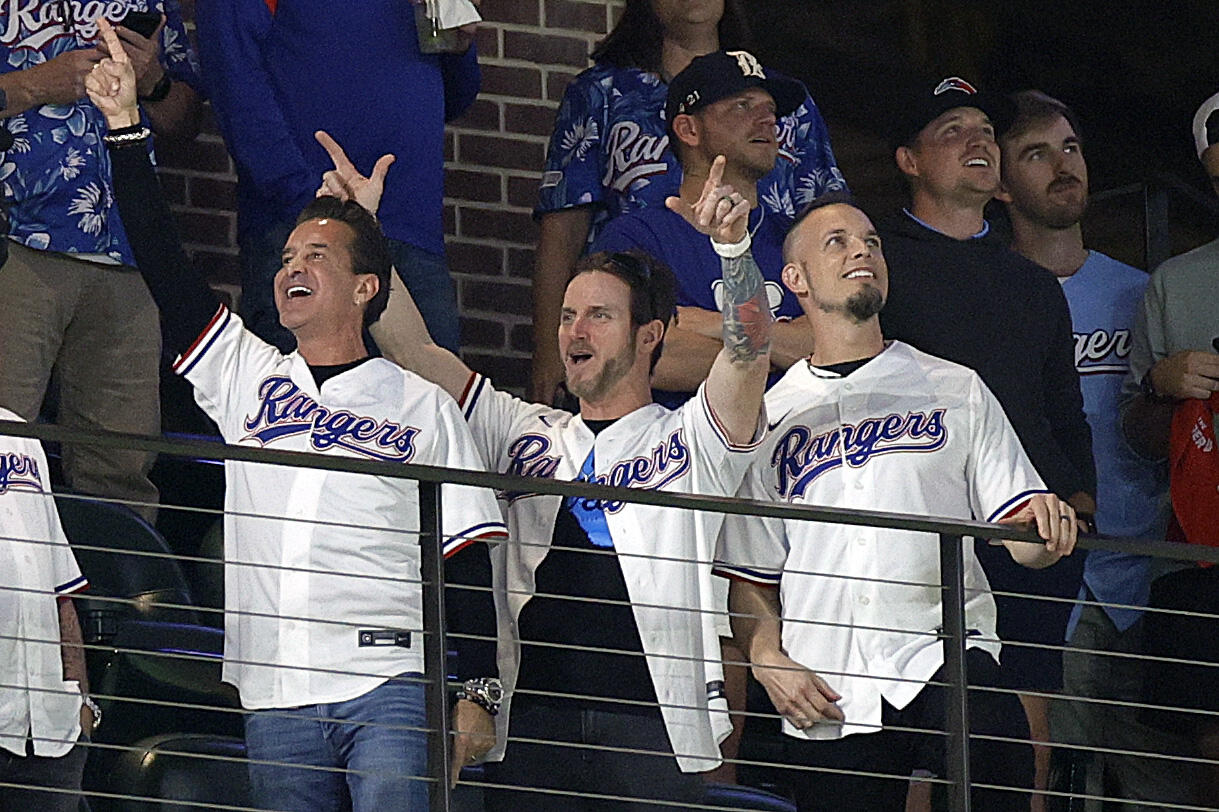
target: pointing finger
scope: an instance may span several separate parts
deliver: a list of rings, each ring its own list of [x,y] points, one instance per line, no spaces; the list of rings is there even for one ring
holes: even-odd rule
[[[722,155],[718,155],[714,160],[710,168],[708,177],[709,182],[717,186],[721,184],[726,162],[726,158]]]
[[[97,21],[100,34],[112,59],[121,65],[129,62],[128,56],[112,24],[103,17],[99,17]]]
[[[396,158],[392,153],[381,156],[374,166],[369,179],[382,184],[391,165],[395,162]]]
[[[348,158],[340,145],[326,132],[322,130],[315,131],[315,138],[327,153],[331,159],[335,167],[341,171],[345,172],[354,171],[355,167]]]

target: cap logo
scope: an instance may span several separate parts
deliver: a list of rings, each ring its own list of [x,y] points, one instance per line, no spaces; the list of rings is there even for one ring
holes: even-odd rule
[[[726,54],[735,58],[741,71],[743,76],[764,79],[766,78],[763,68],[755,57],[747,51],[730,51]]]
[[[933,95],[937,96],[950,91],[961,92],[969,95],[973,95],[977,94],[977,90],[967,81],[958,77],[950,77],[941,81],[933,91]]]
[[[701,96],[699,91],[695,90],[688,94],[678,107],[678,113],[683,114],[693,107],[699,100]]]

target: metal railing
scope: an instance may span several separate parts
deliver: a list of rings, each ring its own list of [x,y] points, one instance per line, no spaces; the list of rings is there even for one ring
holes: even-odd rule
[[[427,712],[429,739],[429,776],[432,810],[449,812],[454,801],[447,776],[452,744],[446,683],[444,573],[439,541],[444,538],[440,487],[449,484],[568,497],[572,496],[726,514],[904,530],[933,534],[938,538],[941,579],[942,628],[937,633],[943,642],[946,685],[950,699],[945,723],[947,775],[929,780],[945,785],[949,810],[962,812],[977,808],[971,804],[970,751],[971,747],[969,690],[964,653],[970,636],[965,617],[966,592],[964,543],[967,537],[998,538],[1042,544],[1035,532],[973,521],[752,501],[706,495],[685,495],[427,466],[394,464],[354,458],[226,445],[208,441],[87,432],[54,426],[0,421],[0,433],[55,443],[131,449],[193,459],[251,462],[418,481],[420,504],[420,538]],[[1162,559],[1219,563],[1219,549],[1172,543],[1085,535],[1080,538],[1078,548],[1107,550]],[[1200,806],[1160,804],[1160,808],[1206,809]],[[198,608],[171,603],[156,603],[166,609]],[[169,656],[199,660],[200,655],[180,652]],[[1085,702],[1108,702],[1084,697],[1071,697]],[[114,745],[94,744],[93,747],[122,749]]]

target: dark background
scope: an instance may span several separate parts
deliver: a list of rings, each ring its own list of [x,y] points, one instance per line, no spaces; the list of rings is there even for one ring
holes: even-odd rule
[[[804,80],[831,129],[836,154],[856,196],[875,217],[903,204],[905,191],[883,140],[883,121],[911,76],[923,75],[933,81],[956,74],[988,90],[1006,92],[1037,87],[1073,107],[1081,119],[1093,193],[1139,184],[1167,174],[1200,191],[1209,189],[1194,150],[1190,126],[1197,105],[1219,89],[1219,3],[1214,0],[1066,0],[979,0],[972,2],[927,0],[745,0],[762,62]],[[1123,245],[1120,233],[1140,232],[1131,217],[1141,218],[1141,193],[1133,189],[1094,206],[1084,230],[1113,245],[1110,252],[1142,266],[1135,244]],[[1172,194],[1173,250],[1184,250],[1214,235],[1215,217],[1182,194]]]

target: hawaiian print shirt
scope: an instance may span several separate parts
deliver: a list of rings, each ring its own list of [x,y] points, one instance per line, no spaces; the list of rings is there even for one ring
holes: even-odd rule
[[[0,162],[0,178],[9,207],[10,236],[33,249],[70,253],[103,254],[129,265],[135,264],[114,203],[110,183],[111,171],[108,153],[100,139],[106,131],[105,119],[86,97],[68,105],[44,105],[0,121],[14,135],[14,143]],[[99,13],[115,24],[131,10],[165,13],[167,21],[161,35],[162,63],[171,78],[201,89],[197,58],[187,39],[178,0],[60,0],[0,0],[0,73],[25,70],[71,50],[92,47],[98,39],[96,19]]]
[[[665,198],[678,193],[681,176],[679,163],[668,145],[668,125],[663,116],[669,86],[655,73],[597,64],[581,73],[567,88],[549,146],[536,215],[587,204],[596,205],[592,240],[601,224],[622,213],[652,206],[663,207]],[[789,221],[803,204],[828,191],[847,188],[832,151],[828,131],[812,98],[807,98],[801,107],[776,123],[780,149],[776,169],[759,182],[760,202],[770,211]]]

